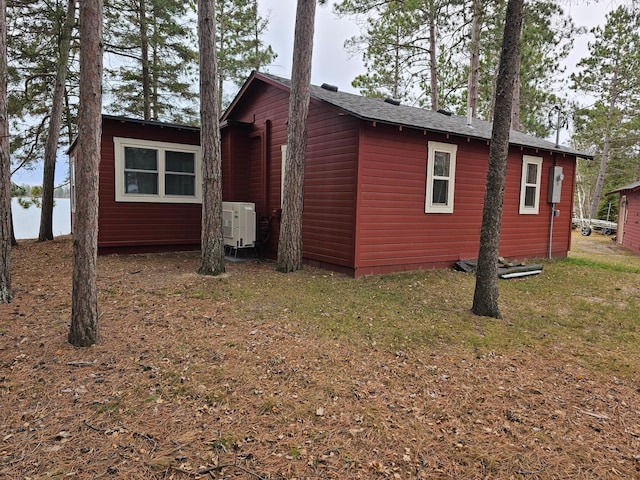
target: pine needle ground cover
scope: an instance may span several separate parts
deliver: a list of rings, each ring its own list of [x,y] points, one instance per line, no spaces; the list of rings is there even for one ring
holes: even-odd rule
[[[640,310],[640,258],[621,250],[606,236],[576,237],[570,257],[545,263],[542,275],[500,282],[502,322],[470,314],[474,276],[446,269],[352,279],[313,268],[286,275],[275,272],[273,262],[229,264],[225,276],[213,278],[196,275],[199,253],[99,257],[100,344],[77,350],[66,343],[70,313],[71,239],[43,243],[23,242],[13,252],[14,302],[0,306],[0,478],[120,478],[124,479],[249,478],[275,479],[476,478],[640,478]]]

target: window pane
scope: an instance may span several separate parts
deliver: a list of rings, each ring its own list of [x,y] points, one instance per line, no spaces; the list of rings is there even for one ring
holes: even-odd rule
[[[133,147],[125,147],[125,169],[148,170],[153,171],[157,171],[157,150],[152,149]]]
[[[176,172],[195,173],[195,157],[194,153],[188,152],[179,152],[166,150],[165,154],[166,168],[166,172]]]
[[[527,186],[525,192],[525,202],[524,200],[525,207],[529,207],[533,208],[535,207],[535,203],[536,193],[537,187],[531,186]]]
[[[532,163],[528,163],[527,166],[527,174],[526,183],[531,184],[536,184],[537,182],[537,168],[538,168],[537,164]]]
[[[450,154],[447,152],[436,151],[434,154],[434,176],[449,177],[450,163]]]
[[[436,179],[433,183],[432,204],[444,205],[448,205],[448,187],[449,181]]]
[[[125,171],[125,193],[149,194],[158,195],[158,188],[157,181],[158,177],[156,173],[131,172]]]
[[[167,174],[165,177],[165,194],[170,195],[176,195],[195,196],[195,176],[191,175],[175,175]]]

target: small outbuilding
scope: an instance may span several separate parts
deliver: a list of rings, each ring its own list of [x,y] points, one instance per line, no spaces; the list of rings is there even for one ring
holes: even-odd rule
[[[622,246],[627,248],[637,253],[640,253],[640,181],[624,186],[607,193],[607,195],[617,193],[619,193],[619,203],[616,242]]]

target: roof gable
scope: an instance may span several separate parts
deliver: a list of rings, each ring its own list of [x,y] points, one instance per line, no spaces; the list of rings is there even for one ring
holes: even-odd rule
[[[446,114],[416,107],[387,102],[381,99],[367,97],[317,86],[311,84],[310,89],[311,100],[333,106],[355,117],[363,120],[447,134],[486,141],[491,140],[492,128],[493,123],[473,118],[471,124],[467,124],[467,117]],[[540,149],[579,157],[592,158],[589,154],[577,151],[569,147],[560,145],[556,147],[554,143],[520,132],[510,131],[510,145]],[[290,80],[271,74],[253,72],[247,80],[235,98],[222,117],[223,121],[229,118],[248,88],[257,80],[286,90],[290,90]]]

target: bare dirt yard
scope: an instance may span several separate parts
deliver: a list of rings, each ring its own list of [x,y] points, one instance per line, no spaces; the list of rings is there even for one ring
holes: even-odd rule
[[[65,238],[45,243],[23,241],[13,252],[13,302],[0,308],[0,479],[186,479],[190,478],[297,479],[583,479],[640,478],[640,376],[634,370],[613,374],[608,367],[592,366],[568,339],[486,350],[446,341],[414,342],[402,349],[371,334],[330,335],[320,323],[335,312],[318,306],[318,323],[299,320],[291,288],[264,295],[264,286],[281,277],[269,262],[229,264],[224,278],[206,278],[196,274],[200,253],[99,257],[100,341],[94,348],[76,349],[66,342],[71,312],[72,241]],[[470,330],[488,328],[494,320],[479,321],[456,305],[456,292],[433,307],[443,319],[456,307]],[[294,284],[313,276],[331,278],[329,273],[307,268],[289,277]],[[445,273],[446,279],[461,277],[465,289],[473,286],[467,274]],[[587,353],[596,359],[607,354],[596,347]],[[417,288],[417,276],[408,276],[407,288]],[[437,281],[426,272],[419,285]],[[599,247],[617,253],[610,241]],[[371,322],[358,315],[353,321]],[[289,299],[283,308],[280,297]]]

